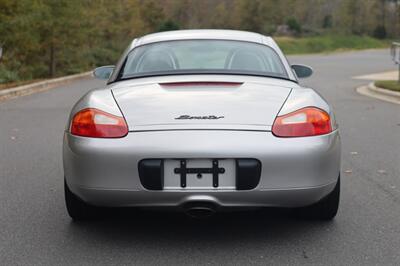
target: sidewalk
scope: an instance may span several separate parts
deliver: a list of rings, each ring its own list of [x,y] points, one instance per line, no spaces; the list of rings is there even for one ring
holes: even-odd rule
[[[377,80],[397,80],[399,76],[399,72],[396,70],[397,71],[393,71],[378,73],[376,73],[365,75],[353,77],[353,79],[366,80],[376,81]]]
[[[376,87],[372,81],[370,84],[356,88],[356,90],[359,94],[370,97],[393,103],[400,104],[400,92],[393,91]],[[376,73],[365,75],[353,77],[353,79],[373,81],[382,80],[397,80],[399,77],[399,71],[387,71],[389,72]]]
[[[92,71],[87,72],[73,75],[56,78],[33,83],[16,87],[0,90],[0,102],[6,100],[17,97],[27,95],[34,93],[48,90],[63,85],[67,84],[67,83],[82,79],[91,77]]]

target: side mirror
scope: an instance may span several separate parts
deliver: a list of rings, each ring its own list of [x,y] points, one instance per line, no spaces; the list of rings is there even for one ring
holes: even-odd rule
[[[98,78],[99,79],[108,80],[112,73],[115,67],[116,66],[109,65],[111,66],[104,66],[96,68],[93,72],[94,77]]]
[[[313,69],[310,67],[305,65],[295,64],[296,65],[291,65],[291,67],[294,71],[296,74],[298,78],[305,78],[310,77],[313,73]]]

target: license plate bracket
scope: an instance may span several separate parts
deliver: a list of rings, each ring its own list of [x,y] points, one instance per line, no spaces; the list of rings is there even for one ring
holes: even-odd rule
[[[180,184],[183,189],[187,186],[187,174],[196,174],[201,177],[201,174],[212,174],[213,186],[214,188],[218,188],[219,184],[219,174],[221,174],[225,173],[225,168],[221,167],[219,167],[219,163],[217,159],[213,159],[212,162],[212,167],[210,168],[188,168],[186,159],[181,159],[180,162],[180,167],[174,169],[174,173],[180,175]]]
[[[163,190],[167,191],[172,190],[236,190],[236,160],[228,158],[175,158],[173,159],[164,159],[163,170]]]

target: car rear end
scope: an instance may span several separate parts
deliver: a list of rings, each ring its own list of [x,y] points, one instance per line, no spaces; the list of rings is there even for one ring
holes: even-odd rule
[[[300,86],[296,76],[278,47],[271,39],[254,33],[232,31],[199,30],[154,34],[135,40],[125,53],[111,75],[105,88],[92,91],[81,99],[73,108],[64,136],[63,153],[67,206],[71,216],[77,218],[86,217],[90,206],[117,207],[165,208],[190,212],[197,210],[209,212],[261,207],[307,207],[322,218],[332,219],[337,211],[340,186],[340,139],[333,113],[329,105],[314,91]],[[307,70],[302,76],[310,75],[312,69],[298,65],[299,69]]]
[[[297,97],[289,97],[303,90],[293,83],[277,82],[273,79],[248,79],[241,77],[213,77],[214,81],[206,83],[207,77],[186,77],[181,79],[164,77],[148,82],[145,78],[139,81],[122,83],[109,88],[115,98],[121,116],[126,121],[127,131],[122,137],[87,137],[74,134],[68,129],[64,137],[64,166],[67,182],[72,192],[87,203],[98,206],[163,208],[168,207],[177,210],[186,210],[203,206],[215,210],[225,210],[258,207],[300,207],[310,205],[320,200],[335,188],[340,168],[340,138],[333,121],[329,121],[332,129],[322,134],[291,136],[278,136],[272,132],[277,118],[293,113],[295,121],[299,115],[291,110],[298,104]],[[94,102],[96,92],[92,92],[77,105],[76,111],[81,110],[85,102]],[[313,105],[328,108],[323,100],[305,96],[302,102],[314,101]],[[293,130],[297,135],[308,130],[301,128]],[[206,102],[214,103],[205,109]]]

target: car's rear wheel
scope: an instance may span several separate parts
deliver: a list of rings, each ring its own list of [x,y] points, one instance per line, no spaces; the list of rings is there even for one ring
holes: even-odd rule
[[[69,215],[72,219],[76,221],[89,220],[97,217],[99,213],[99,208],[90,205],[81,200],[81,199],[71,192],[65,180],[64,181],[64,187],[65,197],[66,207]]]
[[[336,215],[338,211],[340,195],[340,175],[333,191],[324,198],[315,204],[307,207],[301,208],[297,210],[301,217],[305,218],[321,220],[332,220]]]

